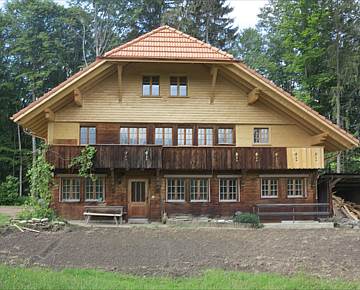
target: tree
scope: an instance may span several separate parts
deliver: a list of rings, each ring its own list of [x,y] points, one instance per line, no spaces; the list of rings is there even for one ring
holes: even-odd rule
[[[77,18],[77,12],[71,8],[65,8],[50,1],[30,0],[15,0],[8,2],[0,13],[0,75],[1,79],[0,88],[0,140],[1,144],[0,157],[3,165],[0,169],[0,178],[4,179],[6,175],[17,175],[21,178],[23,170],[26,170],[26,152],[31,146],[29,137],[20,130],[13,122],[9,120],[10,116],[41,95],[64,80],[80,68],[82,57],[81,52],[76,48],[81,47],[81,40],[78,36],[81,31],[81,24]],[[20,168],[17,173],[15,169],[18,165]],[[33,145],[32,153],[36,151]],[[20,191],[23,182],[20,182]]]
[[[167,1],[167,10],[163,17],[162,23],[165,23],[208,43],[224,50],[231,50],[236,34],[237,28],[234,24],[234,20],[229,15],[234,9],[224,0],[203,0],[195,1],[177,0]]]

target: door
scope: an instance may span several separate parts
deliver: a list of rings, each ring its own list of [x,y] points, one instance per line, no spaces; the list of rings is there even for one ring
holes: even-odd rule
[[[133,179],[135,180],[129,180],[129,192],[128,201],[129,199],[128,208],[128,216],[131,217],[136,217],[143,218],[147,217],[147,208],[148,204],[147,200],[148,194],[148,184],[146,180],[139,180]]]

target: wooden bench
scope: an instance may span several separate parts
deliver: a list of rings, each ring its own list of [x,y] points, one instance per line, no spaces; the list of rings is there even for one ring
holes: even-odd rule
[[[124,223],[123,222],[123,218],[125,214],[124,207],[122,206],[86,206],[83,215],[85,216],[85,220],[86,224],[88,224],[92,216],[113,217],[116,225]]]

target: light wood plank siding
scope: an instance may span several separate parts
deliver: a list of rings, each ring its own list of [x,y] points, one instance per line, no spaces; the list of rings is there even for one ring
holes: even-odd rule
[[[289,169],[312,169],[310,168],[319,169],[324,168],[324,147],[314,147],[312,148],[287,148],[287,165]]]
[[[88,122],[140,122],[179,123],[245,123],[289,124],[288,120],[260,103],[251,106],[247,106],[247,94],[241,88],[224,78],[220,70],[215,90],[214,104],[210,104],[211,90],[211,81],[210,68],[203,65],[185,64],[129,64],[124,69],[123,76],[122,101],[119,103],[119,90],[116,72],[93,87],[83,92],[83,107],[68,106],[57,112],[55,117],[57,121]],[[183,75],[188,76],[188,97],[184,98],[169,97],[169,79],[170,75]],[[141,80],[144,75],[160,75],[160,97],[141,97]]]

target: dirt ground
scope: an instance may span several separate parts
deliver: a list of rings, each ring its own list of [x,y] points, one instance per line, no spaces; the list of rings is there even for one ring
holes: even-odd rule
[[[96,268],[140,275],[185,276],[194,275],[205,269],[214,268],[252,272],[275,272],[284,274],[305,273],[321,277],[341,278],[354,280],[358,280],[360,276],[360,231],[348,229],[288,230],[263,229],[257,230],[208,228],[207,229],[171,228],[76,228],[63,232],[44,232],[39,234],[28,232],[8,231],[0,234],[0,262],[12,265],[39,266],[45,266],[54,268],[71,267]]]

